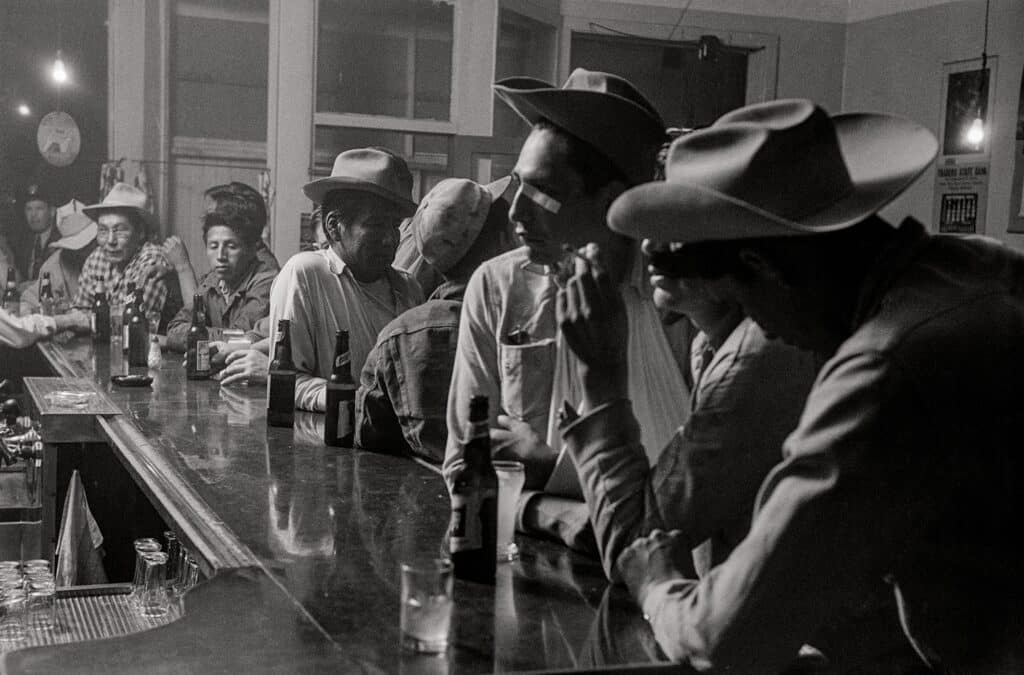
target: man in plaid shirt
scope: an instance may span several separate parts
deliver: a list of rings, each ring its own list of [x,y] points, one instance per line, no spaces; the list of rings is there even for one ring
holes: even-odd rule
[[[146,240],[156,229],[156,220],[148,208],[148,194],[125,183],[117,183],[101,203],[82,208],[85,214],[97,221],[97,248],[85,261],[79,281],[79,289],[73,303],[74,307],[84,309],[91,307],[96,292],[106,292],[111,299],[125,296],[127,282],[132,282],[143,289],[144,308],[147,314],[161,311],[169,294],[163,275],[172,269],[161,247]]]

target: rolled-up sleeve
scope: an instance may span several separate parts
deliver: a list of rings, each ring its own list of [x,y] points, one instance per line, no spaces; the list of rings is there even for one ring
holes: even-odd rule
[[[909,395],[906,380],[879,354],[859,354],[830,365],[811,396],[798,429],[786,440],[786,459],[768,474],[758,494],[758,510],[750,531],[728,559],[699,581],[682,578],[656,581],[641,586],[638,594],[660,646],[671,659],[722,669],[757,668],[758,672],[776,672],[794,659],[800,647],[846,604],[864,596],[870,582],[883,575],[887,560],[913,532],[915,516],[928,511],[921,501],[943,499],[927,481],[926,453],[906,452],[916,444],[911,432],[922,425],[911,411],[927,407],[918,394]]]

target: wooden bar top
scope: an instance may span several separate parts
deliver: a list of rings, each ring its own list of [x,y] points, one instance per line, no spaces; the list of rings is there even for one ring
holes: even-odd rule
[[[448,494],[439,473],[406,458],[326,446],[321,442],[323,415],[297,412],[295,429],[266,428],[263,387],[220,387],[216,381],[187,381],[178,355],[166,355],[151,388],[119,388],[110,383],[111,372],[121,372],[120,356],[80,338],[62,345],[44,343],[40,347],[55,376],[91,379],[123,413],[96,419],[112,448],[160,513],[201,560],[207,579],[188,594],[182,620],[141,634],[113,640],[26,649],[4,655],[3,672],[320,672],[399,672],[452,673],[611,668],[620,672],[627,663],[643,671],[664,663],[648,626],[623,588],[608,585],[597,560],[578,555],[557,544],[519,535],[521,560],[500,565],[495,587],[456,582],[453,648],[443,657],[403,655],[399,633],[399,562],[435,558],[441,550],[449,513]]]

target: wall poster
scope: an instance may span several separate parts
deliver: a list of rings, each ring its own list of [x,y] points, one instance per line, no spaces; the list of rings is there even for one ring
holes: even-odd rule
[[[1014,150],[1013,175],[1011,187],[1010,208],[1008,223],[1008,232],[1019,233],[1024,233],[1024,71],[1022,73],[1016,123]]]
[[[988,57],[985,71],[981,71],[981,59],[948,63],[943,66],[942,107],[939,156],[937,162],[933,209],[933,221],[939,232],[969,234],[985,232],[989,180],[991,121],[994,98],[994,86],[989,86],[996,81],[996,57]],[[982,121],[986,132],[980,143],[967,135],[972,124],[979,117]]]

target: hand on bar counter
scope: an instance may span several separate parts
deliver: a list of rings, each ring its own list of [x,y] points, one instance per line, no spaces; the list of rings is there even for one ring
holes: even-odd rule
[[[249,348],[233,351],[226,355],[224,369],[215,374],[213,378],[220,381],[221,385],[242,384],[262,384],[266,382],[269,366],[269,356],[257,350]]]

